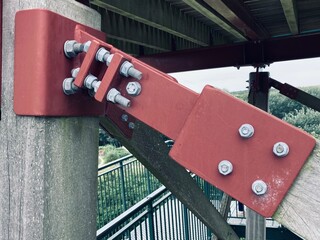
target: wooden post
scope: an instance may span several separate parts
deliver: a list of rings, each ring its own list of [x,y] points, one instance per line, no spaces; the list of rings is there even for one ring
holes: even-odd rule
[[[17,11],[22,9],[37,8],[48,9],[95,28],[100,28],[100,17],[96,12],[72,0],[58,0],[54,1],[48,0],[12,0],[3,2],[3,32],[2,91],[0,133],[0,239],[45,239],[49,240],[64,239],[92,240],[96,238],[96,204],[98,137],[98,119],[89,117],[73,118],[64,118],[28,117],[16,116],[13,111],[13,94],[14,36],[14,18]],[[37,59],[25,59],[25,61],[37,61]],[[52,69],[52,71],[59,71],[59,69]]]
[[[270,74],[267,72],[258,72],[256,73],[250,73],[250,81],[249,79],[250,84],[248,102],[253,105],[263,110],[268,111],[268,107],[269,83],[268,79]],[[251,209],[247,208],[246,219],[246,240],[266,240],[266,222],[265,218]]]
[[[137,120],[132,138],[128,139],[123,136],[121,132],[112,122],[112,121],[105,117],[100,119],[100,124],[119,140],[137,159],[143,163],[145,167],[161,181],[177,198],[179,200],[215,234],[220,240],[239,240],[239,238],[217,210],[216,209],[191,177],[189,172],[175,161],[168,156],[169,149],[164,142],[163,136],[154,130]]]

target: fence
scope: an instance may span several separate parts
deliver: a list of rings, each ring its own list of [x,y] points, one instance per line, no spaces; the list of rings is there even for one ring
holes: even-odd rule
[[[97,219],[97,228],[100,228],[142,199],[160,187],[161,183],[135,158],[131,154],[129,155],[101,166],[98,170],[98,188]]]
[[[164,187],[160,183],[155,177],[146,170],[140,162],[135,159],[131,154],[127,156],[112,162],[99,168],[98,183],[98,219],[97,224],[98,226],[97,239],[115,239],[150,240],[173,239],[177,240],[181,239],[185,240],[192,239],[212,239],[212,233],[181,203]],[[195,180],[213,204],[219,209],[220,203],[223,193],[199,177],[194,176]]]

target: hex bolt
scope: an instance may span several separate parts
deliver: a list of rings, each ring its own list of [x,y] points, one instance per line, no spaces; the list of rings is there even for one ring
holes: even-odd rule
[[[239,129],[239,133],[242,138],[251,138],[253,136],[254,132],[254,127],[250,124],[246,124],[248,123],[241,125]]]
[[[108,67],[109,66],[113,58],[114,54],[111,54],[108,56],[107,57],[106,63]]]
[[[79,66],[78,68],[75,68],[71,70],[71,74],[73,78],[76,78],[80,70]]]
[[[74,82],[74,78],[68,78],[64,79],[62,86],[63,90],[63,91],[66,95],[70,95],[75,94],[78,90],[79,89],[75,84],[74,86],[73,80]]]
[[[106,50],[106,49],[102,47],[103,48],[101,48],[97,51],[95,59],[100,62],[104,62],[107,63],[107,60],[110,55],[110,52]]]
[[[128,99],[122,96],[118,90],[114,88],[111,88],[107,94],[107,98],[106,96],[107,101],[114,102],[112,103],[117,103],[122,106],[125,107],[130,107],[131,103],[132,102]]]
[[[274,144],[273,149],[273,153],[278,157],[284,157],[288,155],[289,151],[289,147],[286,143],[282,142],[278,142]]]
[[[133,64],[128,61],[127,61],[123,62],[123,63],[120,68],[120,74],[126,77],[130,76],[138,80],[141,80],[142,76],[142,73],[138,70],[134,68]]]
[[[233,166],[231,162],[227,160],[223,160],[219,163],[218,167],[219,173],[226,176],[227,175],[231,173],[232,173],[233,169]]]
[[[89,48],[91,44],[91,41],[88,41],[84,43],[83,46],[84,46],[83,49],[84,52],[88,52]]]
[[[268,188],[266,183],[263,181],[261,180],[257,180],[252,183],[252,190],[255,194],[259,196],[259,195],[263,195],[267,192],[267,188]]]
[[[142,90],[141,84],[137,82],[129,82],[126,87],[126,90],[128,94],[134,96],[138,96],[141,92],[141,88]]]
[[[95,93],[97,91],[98,87],[99,87],[101,82],[98,79],[98,78],[91,74],[87,75],[84,81],[84,86],[89,89],[94,89]]]
[[[121,115],[121,119],[123,122],[127,122],[129,118],[127,114],[123,114]]]
[[[128,128],[132,130],[135,128],[135,123],[131,122],[128,123]]]
[[[64,52],[66,57],[71,58],[75,57],[80,53],[84,51],[84,44],[78,42],[74,40],[67,40],[64,44]]]

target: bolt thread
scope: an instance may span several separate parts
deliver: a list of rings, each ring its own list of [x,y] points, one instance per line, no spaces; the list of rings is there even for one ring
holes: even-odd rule
[[[138,80],[141,80],[142,76],[142,73],[138,70],[133,67],[131,67],[130,69],[129,67],[128,74],[128,75]]]
[[[84,48],[84,45],[81,43],[75,43],[74,45],[74,49],[75,53],[78,53],[76,54],[83,52]]]
[[[115,102],[122,106],[127,108],[130,107],[131,103],[132,102],[128,99],[119,94],[117,96],[116,94],[115,101]]]

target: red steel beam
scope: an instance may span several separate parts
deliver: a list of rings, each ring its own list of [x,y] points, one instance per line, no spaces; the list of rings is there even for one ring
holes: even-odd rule
[[[308,58],[320,57],[320,50],[319,46],[320,38],[320,33],[316,34],[310,35],[303,35],[291,37],[269,39],[262,41],[253,41],[230,45],[226,45],[208,48],[191,49],[167,53],[158,54],[140,57],[140,60],[164,72],[175,72],[195,70],[234,66],[245,66],[267,64],[275,62]]]

